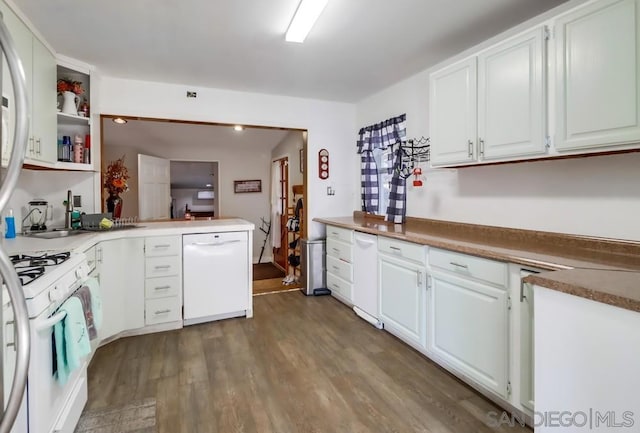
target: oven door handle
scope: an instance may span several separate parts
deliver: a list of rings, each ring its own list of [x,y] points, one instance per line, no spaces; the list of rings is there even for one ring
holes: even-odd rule
[[[43,321],[38,323],[36,327],[36,332],[42,332],[50,329],[56,324],[64,319],[67,315],[66,311],[61,311],[47,319]]]

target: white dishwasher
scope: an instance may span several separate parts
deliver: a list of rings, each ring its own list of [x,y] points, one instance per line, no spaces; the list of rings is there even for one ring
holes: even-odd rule
[[[353,267],[354,276],[353,297],[354,310],[358,315],[378,328],[382,329],[382,324],[379,319],[378,286],[378,276],[377,267],[378,255],[377,236],[364,233],[356,232],[354,237],[355,243]]]
[[[221,319],[246,315],[249,303],[249,294],[248,243],[248,232],[242,232],[208,233],[183,235],[183,264],[184,324],[188,325]]]

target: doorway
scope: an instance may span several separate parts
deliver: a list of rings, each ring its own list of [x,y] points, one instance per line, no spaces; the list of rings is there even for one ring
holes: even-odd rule
[[[278,224],[277,230],[273,230],[273,235],[280,238],[273,241],[273,251],[274,263],[279,267],[286,272],[287,266],[287,239],[288,235],[287,224],[287,211],[289,183],[288,157],[283,157],[274,161],[272,165],[272,190],[272,200],[275,200],[276,212],[272,216],[272,224]]]

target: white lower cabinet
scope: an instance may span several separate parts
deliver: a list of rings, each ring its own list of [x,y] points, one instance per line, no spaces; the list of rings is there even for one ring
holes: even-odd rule
[[[455,253],[433,250],[433,263],[430,256],[429,312],[428,316],[429,342],[428,352],[439,361],[503,398],[508,399],[509,387],[508,370],[509,360],[508,303],[509,297],[506,285],[507,264]],[[489,282],[477,277],[481,276],[494,280],[501,273],[496,273],[496,268],[502,266],[503,285]],[[446,257],[446,263],[457,270],[449,271],[434,267],[434,263],[443,262]],[[485,272],[488,267],[491,272]]]
[[[403,245],[409,248],[412,244],[392,240],[392,251],[400,251],[395,257],[385,251],[385,246],[381,239],[379,243],[378,268],[379,276],[379,296],[380,320],[384,323],[384,328],[413,346],[422,349],[426,347],[426,314],[425,303],[426,275],[425,262],[418,262],[404,258],[401,254]],[[427,249],[421,245],[420,249]]]
[[[144,238],[123,238],[119,239],[100,242],[96,247],[96,273],[99,279],[103,302],[103,322],[102,327],[99,331],[99,339],[103,341],[118,334],[123,331],[144,327],[145,290],[144,281]]]
[[[326,282],[327,286],[331,291],[333,296],[339,300],[349,305],[353,303],[354,272],[353,265],[354,252],[353,243],[354,231],[343,228],[329,226],[327,229],[326,252]]]
[[[145,299],[144,316],[144,324],[148,326],[178,321],[182,321],[182,260],[181,237],[175,234],[174,236],[158,236],[145,238],[144,279],[144,295]]]

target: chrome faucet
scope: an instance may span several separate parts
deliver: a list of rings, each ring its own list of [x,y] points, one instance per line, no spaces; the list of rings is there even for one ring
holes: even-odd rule
[[[26,225],[25,227],[25,222],[34,211],[38,211],[40,215],[42,215],[42,211],[39,210],[41,209],[36,208],[32,208],[26,215],[22,220],[21,224],[22,234],[25,235],[26,235],[28,231]]]
[[[72,199],[73,199],[71,190],[67,190],[67,196],[65,212],[65,229],[71,229],[72,227],[72,220],[73,204]]]

